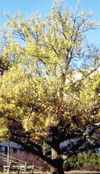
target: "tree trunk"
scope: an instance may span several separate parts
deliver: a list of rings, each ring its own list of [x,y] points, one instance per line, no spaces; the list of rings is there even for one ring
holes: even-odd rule
[[[51,151],[52,158],[54,161],[56,167],[54,168],[55,167],[51,167],[51,172],[49,173],[54,174],[64,174],[63,163],[63,159],[61,158],[61,154],[60,156],[53,148]]]

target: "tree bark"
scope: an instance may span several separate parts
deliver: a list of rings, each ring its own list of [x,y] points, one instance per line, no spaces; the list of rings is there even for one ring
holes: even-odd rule
[[[63,159],[61,158],[61,154],[60,156],[53,148],[51,151],[52,158],[54,161],[56,167],[51,167],[51,172],[49,173],[54,174],[64,174],[63,163]]]

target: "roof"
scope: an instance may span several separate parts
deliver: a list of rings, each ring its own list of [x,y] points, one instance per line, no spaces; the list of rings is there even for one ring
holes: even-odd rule
[[[2,141],[1,143],[0,141],[0,146],[6,146],[4,147],[8,146],[12,148],[14,148],[21,149],[22,147],[22,146],[12,141]]]

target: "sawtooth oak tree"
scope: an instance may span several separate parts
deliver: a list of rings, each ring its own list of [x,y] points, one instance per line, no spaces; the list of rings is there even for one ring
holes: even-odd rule
[[[0,54],[0,70],[1,74],[0,79],[0,125],[1,127],[0,136],[10,140],[12,140],[22,145],[25,150],[37,155],[49,164],[52,168],[51,174],[64,174],[63,164],[64,162],[64,156],[70,156],[84,151],[93,150],[100,145],[100,142],[98,136],[100,117],[100,74],[98,70],[100,63],[99,50],[92,46],[86,43],[86,33],[90,30],[96,27],[95,23],[90,20],[90,16],[85,13],[74,13],[68,10],[62,10],[57,6],[55,6],[45,19],[35,15],[26,20],[22,17],[18,15],[8,21],[6,30],[7,36]],[[43,148],[43,143],[47,144],[51,149],[52,152],[51,157],[44,153]]]

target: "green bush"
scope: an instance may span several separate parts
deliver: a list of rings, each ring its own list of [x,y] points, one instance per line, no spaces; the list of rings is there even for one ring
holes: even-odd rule
[[[99,155],[95,153],[79,153],[81,154],[70,156],[72,157],[68,157],[65,161],[64,166],[64,168],[68,170],[69,169],[85,169],[94,170],[92,169],[96,170],[100,170],[100,155]]]

